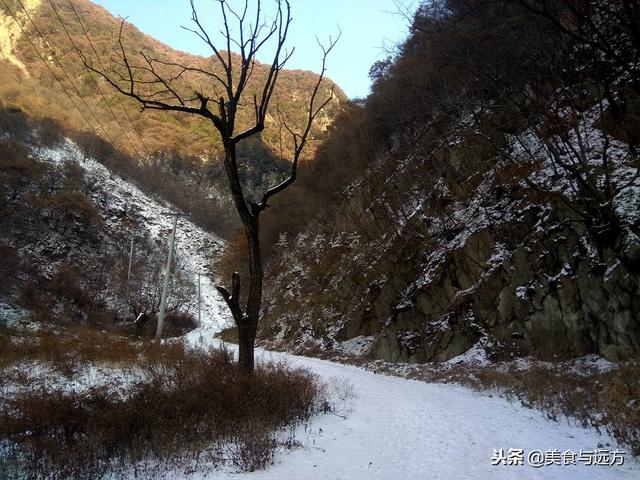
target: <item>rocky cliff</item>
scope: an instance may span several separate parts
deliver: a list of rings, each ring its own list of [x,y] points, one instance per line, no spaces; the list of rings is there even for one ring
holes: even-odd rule
[[[292,238],[280,236],[279,253],[269,268],[270,288],[263,339],[269,346],[330,355],[347,355],[399,362],[443,361],[465,353],[496,359],[528,355],[550,360],[596,353],[613,360],[630,359],[640,354],[640,243],[639,236],[640,188],[635,157],[629,153],[629,146],[597,128],[600,123],[593,110],[584,111],[570,142],[587,144],[585,161],[597,163],[605,143],[608,154],[618,162],[610,176],[621,186],[611,203],[620,223],[606,226],[578,215],[579,196],[571,188],[571,177],[554,167],[550,157],[537,147],[550,142],[552,138],[540,139],[530,132],[501,138],[501,145],[480,171],[468,161],[476,141],[452,142],[429,158],[428,166],[412,157],[400,163],[382,158],[344,194],[347,199],[332,218],[319,220]],[[367,178],[384,172],[382,185],[375,195]],[[439,176],[433,169],[433,163],[444,165]],[[350,212],[363,212],[356,219]]]
[[[285,226],[270,253],[263,342],[271,346],[332,356],[346,355],[400,362],[444,361],[462,355],[492,359],[532,356],[548,360],[577,357],[592,353],[619,361],[640,355],[640,137],[640,72],[637,27],[640,11],[629,2],[580,1],[500,2],[442,0],[422,3],[414,15],[410,35],[393,56],[372,66],[373,92],[363,103],[352,107],[316,154],[316,165],[300,179],[312,200],[293,194],[281,203],[302,212],[294,224],[282,213],[279,222]]]

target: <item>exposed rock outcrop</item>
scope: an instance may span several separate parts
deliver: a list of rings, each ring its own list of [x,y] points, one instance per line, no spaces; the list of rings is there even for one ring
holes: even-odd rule
[[[270,347],[372,357],[394,362],[446,361],[475,347],[495,359],[531,355],[548,360],[578,357],[592,352],[616,361],[640,356],[640,240],[636,234],[640,186],[634,185],[616,200],[625,218],[624,227],[603,234],[578,215],[565,195],[542,195],[522,182],[500,182],[497,163],[471,182],[442,179],[433,183],[428,194],[418,200],[408,215],[398,213],[394,225],[376,236],[377,219],[371,214],[371,235],[365,229],[349,232],[338,222],[314,225],[291,242],[284,239],[282,255],[270,265],[269,299],[265,309],[267,324],[262,337]],[[448,158],[450,176],[466,174],[462,162],[457,166]],[[550,192],[565,179],[549,178]],[[463,183],[465,189],[448,188]]]

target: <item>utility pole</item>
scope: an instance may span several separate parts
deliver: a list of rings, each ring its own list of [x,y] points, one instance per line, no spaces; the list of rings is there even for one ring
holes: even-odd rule
[[[132,261],[134,245],[134,236],[133,232],[131,236],[130,249],[129,260],[127,278],[127,287],[129,286],[130,278],[131,277]]]
[[[198,276],[198,326],[202,326],[201,321],[201,274],[199,271]]]
[[[128,223],[131,228],[131,235],[129,256],[128,263],[127,276],[125,288],[124,305],[124,309],[123,314],[126,321],[129,308],[130,285],[132,267],[132,263],[134,248],[135,230],[136,220],[130,216],[131,203],[131,199],[127,199],[125,206],[125,215]]]
[[[131,236],[130,249],[129,255],[128,270],[127,274],[126,293],[126,297],[125,297],[128,301],[129,294],[130,282],[132,266],[132,261],[134,246],[134,234],[133,232]]]
[[[161,338],[165,315],[168,293],[171,266],[173,258],[175,237],[177,226],[178,217],[183,216],[187,216],[186,214],[182,214],[175,212],[163,213],[174,217],[172,233],[170,238],[169,253],[168,251],[167,264],[165,270],[163,286],[160,307],[158,314],[158,320],[155,340],[159,342]]]

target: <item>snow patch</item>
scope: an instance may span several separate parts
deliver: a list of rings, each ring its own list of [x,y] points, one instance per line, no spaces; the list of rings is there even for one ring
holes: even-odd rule
[[[335,349],[340,352],[347,355],[354,356],[360,356],[367,352],[371,346],[374,340],[374,336],[367,336],[361,335],[345,341],[336,343]]]
[[[69,161],[75,161],[84,169],[87,182],[93,186],[91,194],[95,203],[105,210],[122,212],[129,216],[138,220],[137,230],[131,232],[140,235],[146,233],[158,244],[167,249],[172,226],[173,218],[165,213],[179,211],[176,207],[163,200],[151,196],[129,181],[114,174],[94,158],[86,157],[79,147],[68,139],[62,145],[49,148],[34,148],[34,154],[41,160],[60,164]],[[215,272],[213,264],[221,253],[224,243],[219,237],[207,232],[184,217],[180,217],[176,234],[175,252],[177,257],[181,259],[183,268],[194,286],[194,294],[190,307],[190,313],[197,319],[197,295],[198,275],[200,275],[202,306],[202,326],[220,330],[231,324],[231,319],[226,305],[215,288]],[[120,229],[119,218],[112,217],[104,219],[107,226]]]

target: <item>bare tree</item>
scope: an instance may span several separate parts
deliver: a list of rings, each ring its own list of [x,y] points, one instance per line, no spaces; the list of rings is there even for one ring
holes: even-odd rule
[[[629,77],[628,85],[638,94],[640,94],[640,31],[638,27],[640,20],[640,3],[636,0],[509,0],[515,4],[520,5],[529,11],[546,19],[561,32],[573,40],[582,50],[590,52],[599,61],[610,62]]]
[[[244,309],[241,303],[240,274],[233,272],[231,291],[221,285],[217,287],[229,307],[238,329],[239,341],[239,363],[247,371],[252,371],[254,366],[254,346],[261,306],[263,287],[263,263],[260,241],[260,215],[267,207],[270,199],[295,182],[298,162],[307,143],[314,120],[333,97],[333,86],[326,98],[321,98],[326,59],[338,40],[329,39],[328,47],[321,46],[323,54],[321,72],[310,95],[305,125],[299,130],[295,130],[280,116],[283,127],[291,136],[293,146],[290,175],[280,183],[265,191],[259,202],[251,201],[244,193],[238,170],[237,147],[239,143],[263,131],[272,95],[280,73],[293,52],[284,49],[291,21],[289,0],[275,0],[275,16],[268,20],[260,0],[250,9],[248,0],[244,1],[240,10],[234,10],[227,0],[217,0],[221,15],[224,50],[217,47],[198,16],[193,0],[191,0],[193,29],[187,28],[201,39],[212,51],[215,68],[208,70],[199,66],[174,63],[141,52],[138,65],[128,54],[123,43],[124,19],[121,24],[118,42],[120,50],[115,53],[113,69],[107,72],[94,67],[89,59],[84,60],[86,67],[99,75],[120,93],[136,100],[145,109],[181,112],[207,118],[221,137],[224,153],[224,165],[233,200],[243,225],[249,254],[249,284]],[[249,99],[247,87],[257,61],[255,56],[268,44],[273,50],[273,57],[267,74],[256,95]],[[218,98],[212,98],[201,88],[188,95],[178,85],[183,74],[192,74],[209,82],[209,86],[222,91]],[[249,105],[253,108],[254,122],[249,128],[239,131],[236,119],[239,109]],[[232,48],[237,49],[237,56],[231,53]]]
[[[132,264],[132,275],[127,283],[127,273],[124,267],[127,263],[123,258],[119,263],[120,277],[119,294],[124,297],[128,308],[136,320],[141,313],[145,319],[152,319],[159,310],[161,301],[162,281],[165,264],[165,252],[160,250],[146,238],[137,243],[138,257]],[[179,260],[174,258],[172,262],[171,294],[166,309],[167,316],[179,317],[188,313],[189,307],[193,302],[195,286],[184,274]]]

